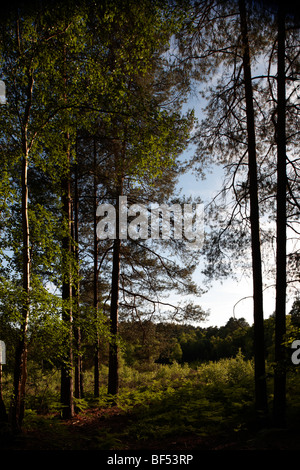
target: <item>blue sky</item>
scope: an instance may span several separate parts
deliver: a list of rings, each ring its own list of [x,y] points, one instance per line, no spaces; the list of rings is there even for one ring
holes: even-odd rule
[[[237,266],[237,281],[229,278],[222,282],[218,281],[213,282],[210,289],[198,299],[194,303],[201,305],[205,311],[210,311],[209,315],[205,322],[201,323],[200,326],[224,326],[231,317],[240,318],[245,318],[247,322],[251,325],[253,324],[253,314],[252,285],[251,272],[239,274]],[[213,166],[211,170],[207,172],[204,180],[197,178],[192,171],[180,177],[178,186],[186,196],[199,196],[205,205],[209,203],[212,199],[222,188],[223,170],[220,166]],[[266,282],[266,286],[264,292],[264,315],[266,319],[275,312],[275,290],[272,284],[275,281],[271,279]],[[203,112],[206,102],[204,98],[194,94],[186,104],[182,111],[193,108],[199,121],[203,118]],[[199,263],[199,268],[195,271],[194,279],[200,287],[203,287],[204,277],[201,273],[203,262],[200,258]],[[291,307],[296,294],[296,289],[287,295],[287,314]],[[185,158],[191,156],[194,149],[190,147],[182,157]]]
[[[241,318],[245,318],[249,324],[253,323],[252,282],[250,272],[248,277],[242,272],[237,281],[229,278],[222,282],[218,281],[212,282],[212,287],[195,302],[200,304],[204,310],[209,310],[210,314],[205,322],[199,326],[223,326],[232,317]],[[216,168],[214,172],[208,173],[205,180],[197,179],[195,175],[191,172],[180,177],[178,186],[182,189],[182,193],[188,196],[200,196],[204,204],[207,204],[216,193],[220,190],[222,181],[222,168]],[[265,317],[267,318],[274,312],[275,306],[275,293],[272,287],[265,289],[264,296]],[[200,258],[199,263],[199,268],[195,271],[194,280],[202,287],[204,282],[204,277],[201,273],[203,263]]]
[[[238,281],[228,278],[222,282],[218,281],[212,282],[212,287],[195,302],[203,307],[205,311],[210,311],[208,318],[199,326],[224,326],[231,317],[240,318],[245,318],[247,322],[251,325],[253,324],[253,314],[252,285],[251,272],[247,273],[240,273],[237,265],[236,273]],[[178,185],[186,196],[200,196],[205,206],[219,192],[222,186],[222,178],[223,172],[221,167],[215,167],[215,169],[208,173],[205,180],[197,178],[192,171],[180,177]],[[275,289],[273,285],[274,279],[264,279],[265,283],[264,294],[264,315],[266,319],[275,312]],[[199,259],[199,268],[195,271],[194,279],[201,288],[205,280],[201,272],[203,264],[203,260]],[[287,312],[288,314],[297,293],[296,286],[291,286],[287,296]],[[288,240],[287,246],[289,252],[290,243]]]

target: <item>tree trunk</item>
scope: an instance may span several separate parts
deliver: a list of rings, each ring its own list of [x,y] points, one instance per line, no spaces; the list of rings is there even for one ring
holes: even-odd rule
[[[258,414],[263,420],[267,418],[268,411],[265,369],[264,327],[263,308],[263,289],[261,259],[260,229],[259,216],[258,190],[256,148],[255,129],[255,120],[254,115],[250,56],[245,1],[239,0],[243,49],[243,63],[246,103],[246,108],[248,143],[248,156],[250,191],[250,215],[253,282],[254,327],[254,347],[255,369],[255,401]]]
[[[28,165],[28,158],[25,151],[22,162],[22,221],[23,243],[23,281],[22,285],[23,289],[21,329],[19,340],[16,350],[16,355],[14,375],[14,394],[11,413],[12,425],[16,431],[20,431],[24,415],[25,388],[27,376],[27,332],[29,316],[29,301],[30,279],[30,258],[29,235],[28,201],[28,185],[27,181]]]
[[[78,162],[75,163],[74,180],[74,202],[73,209],[74,215],[73,232],[72,236],[74,240],[74,256],[76,268],[76,282],[73,283],[73,292],[75,315],[73,315],[74,319],[74,335],[76,351],[74,370],[75,375],[74,386],[74,394],[76,398],[83,398],[83,386],[82,365],[81,342],[80,314],[80,301],[79,297],[80,293],[79,268],[79,228],[79,219],[78,221],[79,207],[78,182]]]
[[[12,422],[13,428],[17,431],[21,429],[25,408],[25,388],[27,376],[27,332],[29,316],[29,301],[30,279],[30,257],[29,234],[28,196],[28,160],[27,149],[24,149],[25,153],[22,162],[22,221],[23,243],[23,287],[22,316],[22,322],[20,336],[16,351],[16,357],[14,377],[14,395],[12,413]]]
[[[61,392],[62,414],[63,419],[69,419],[73,417],[74,413],[74,406],[73,395],[74,391],[73,370],[73,331],[72,290],[72,270],[71,261],[74,255],[71,242],[72,238],[72,204],[71,181],[71,166],[70,143],[70,137],[68,132],[65,133],[66,145],[66,161],[67,165],[66,172],[62,179],[62,207],[63,223],[66,223],[62,241],[62,277],[62,323],[67,333],[66,340],[66,351],[65,356],[62,362],[61,375]],[[64,99],[66,105],[67,103],[67,80],[68,76],[67,71],[67,45],[64,43],[63,56],[63,73]]]
[[[285,14],[284,7],[279,1],[278,18],[278,66],[277,91],[278,95],[277,120],[277,127],[276,131],[277,141],[277,220],[276,275],[276,299],[275,322],[275,365],[274,388],[274,406],[273,413],[276,426],[285,426],[286,416],[286,381],[285,358],[285,349],[283,345],[286,328],[286,189],[287,185],[286,162],[286,107],[285,84]]]
[[[63,273],[62,292],[63,309],[62,314],[62,320],[68,334],[66,340],[66,355],[62,365],[61,374],[61,401],[63,408],[62,415],[64,419],[70,419],[74,414],[73,391],[73,355],[72,340],[73,336],[72,331],[73,327],[72,308],[72,290],[71,267],[72,248],[71,243],[71,230],[72,216],[71,193],[71,184],[69,172],[62,182],[62,191],[63,213],[64,220],[67,222],[67,230],[63,237],[62,244]],[[68,150],[68,162],[70,162],[70,156]]]
[[[119,298],[120,259],[121,243],[119,231],[119,198],[123,193],[123,180],[121,180],[117,186],[116,209],[116,230],[115,239],[113,245],[113,260],[112,273],[111,296],[110,325],[110,331],[111,335],[109,349],[109,372],[108,393],[114,395],[118,395],[119,385],[119,364],[118,337],[117,339],[118,331]]]
[[[113,247],[113,259],[112,280],[111,299],[110,324],[111,338],[109,348],[109,374],[108,393],[114,395],[118,395],[119,383],[119,370],[118,347],[117,339],[118,331],[118,320],[119,298],[119,286],[120,264],[120,250],[121,242],[117,234]]]
[[[29,153],[27,139],[28,124],[32,102],[32,96],[34,80],[32,74],[28,72],[27,100],[22,128],[22,152],[23,150],[21,179],[22,193],[22,206],[21,210],[22,216],[23,258],[22,289],[22,313],[20,334],[18,344],[16,350],[16,355],[14,375],[14,393],[11,408],[11,416],[12,426],[17,432],[21,429],[25,408],[25,390],[27,375],[27,333],[29,317],[30,303],[29,297],[30,293],[30,266],[31,262],[30,255],[29,213],[28,212],[28,197],[29,193],[28,186],[28,163]]]
[[[93,285],[93,304],[95,313],[96,325],[96,340],[95,344],[94,365],[94,396],[99,398],[99,392],[100,382],[99,378],[100,356],[100,349],[98,329],[98,249],[97,226],[97,214],[96,216],[97,208],[97,163],[96,142],[94,138],[94,172],[93,189],[94,193],[93,196],[93,217],[94,253]]]

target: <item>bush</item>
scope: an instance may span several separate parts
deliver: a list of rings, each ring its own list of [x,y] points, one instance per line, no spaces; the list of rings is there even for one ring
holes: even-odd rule
[[[254,370],[252,361],[245,361],[241,351],[239,351],[235,358],[226,359],[222,359],[216,362],[209,362],[197,367],[197,374],[200,381],[204,383],[216,386],[224,386],[242,384],[246,385],[252,383],[254,378]]]

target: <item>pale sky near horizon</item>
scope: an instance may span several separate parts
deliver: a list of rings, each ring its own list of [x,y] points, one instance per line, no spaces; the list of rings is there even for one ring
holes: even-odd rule
[[[249,324],[253,324],[252,298],[241,299],[252,295],[252,290],[251,277],[247,278],[244,276],[237,282],[229,278],[222,281],[212,281],[212,287],[194,302],[201,305],[205,311],[210,311],[209,315],[205,321],[198,325],[204,327],[211,326],[224,326],[231,317],[241,318],[244,317]],[[203,180],[198,179],[191,173],[182,176],[179,180],[179,185],[182,189],[182,194],[194,196],[200,196],[204,204],[209,202],[209,201],[221,186],[220,170],[215,176],[214,173],[208,174],[207,179]],[[193,277],[200,287],[204,287],[204,277],[201,273],[203,263],[201,259],[199,261],[199,267],[196,271]],[[270,306],[267,314],[273,313],[274,309],[270,311]],[[269,306],[272,300],[269,299]],[[270,299],[270,292],[268,296]]]
[[[240,318],[244,318],[251,326],[253,322],[252,280],[250,271],[249,276],[241,273],[237,281],[228,278],[221,282],[217,281],[212,282],[212,287],[195,302],[203,307],[205,311],[210,311],[209,317],[198,325],[202,327],[215,326],[224,326],[231,317]],[[178,185],[182,190],[182,194],[194,196],[200,196],[205,206],[221,188],[222,180],[222,169],[220,168],[208,173],[206,179],[200,180],[191,172],[180,177]],[[264,317],[267,318],[275,312],[275,290],[270,279],[270,284],[264,289]],[[204,278],[201,272],[201,258],[200,264],[194,275],[194,279],[201,288],[203,285]],[[289,311],[296,296],[296,292],[287,295],[287,314]]]

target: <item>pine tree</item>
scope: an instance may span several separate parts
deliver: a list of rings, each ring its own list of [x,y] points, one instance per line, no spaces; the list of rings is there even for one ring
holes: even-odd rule
[[[181,118],[179,113],[159,109],[174,83],[170,81],[170,74],[163,73],[163,67],[167,70],[162,54],[166,49],[174,23],[165,21],[160,9],[150,3],[146,3],[142,6],[135,6],[135,16],[118,4],[113,4],[108,8],[104,7],[95,14],[91,28],[95,35],[93,41],[101,47],[106,46],[106,54],[100,63],[97,53],[92,59],[96,69],[103,70],[102,94],[95,92],[92,97],[95,106],[107,111],[106,115],[101,114],[95,123],[96,130],[89,129],[92,139],[97,135],[103,156],[100,160],[106,163],[101,171],[104,182],[102,189],[106,199],[116,207],[116,220],[118,224],[118,202],[120,197],[128,193],[128,189],[132,184],[148,175],[153,177],[162,172],[164,168],[174,161],[174,156],[181,150],[188,131],[188,119]],[[110,311],[111,332],[109,392],[115,395],[118,389],[118,361],[117,342],[119,307],[121,240],[117,235],[111,245],[112,259],[111,296]],[[171,135],[176,126],[178,131],[176,138]],[[100,30],[97,21],[102,26],[100,36],[94,33]],[[109,88],[105,82],[106,75],[109,80]],[[91,79],[91,90],[95,87]],[[94,280],[96,270],[94,266]]]
[[[185,34],[190,39],[187,51],[182,48],[182,53],[190,65],[196,80],[207,80],[206,73],[214,79],[214,74],[219,73],[221,78],[216,80],[216,84],[208,87],[208,102],[206,113],[195,141],[198,147],[195,157],[195,163],[200,165],[200,171],[204,171],[209,155],[212,163],[224,165],[225,171],[224,184],[220,194],[220,199],[225,197],[219,206],[217,196],[208,207],[210,235],[204,251],[208,261],[205,271],[208,277],[218,277],[227,276],[234,272],[234,262],[244,264],[244,269],[250,269],[246,263],[247,253],[251,253],[253,287],[254,323],[256,407],[259,414],[267,415],[267,401],[263,323],[263,289],[261,244],[260,211],[261,146],[256,142],[257,122],[256,96],[251,69],[250,55],[252,51],[254,61],[264,51],[266,39],[258,32],[258,18],[262,17],[258,9],[251,13],[251,30],[249,26],[245,2],[238,2],[199,4],[193,11],[191,27]]]
[[[260,222],[258,192],[257,163],[256,148],[255,121],[253,99],[250,56],[246,8],[244,0],[239,0],[239,6],[241,21],[241,28],[243,55],[243,65],[247,122],[248,150],[249,182],[250,214],[251,236],[251,244],[253,279],[254,343],[256,406],[257,412],[260,413],[263,420],[267,419],[268,410],[266,380],[265,363],[264,328],[263,298],[262,260],[261,257]]]
[[[277,124],[276,128],[277,140],[277,192],[276,196],[277,204],[276,260],[276,299],[275,322],[275,359],[276,363],[275,367],[274,384],[274,419],[277,426],[285,426],[286,422],[286,380],[285,349],[283,345],[286,331],[286,297],[287,275],[286,247],[287,239],[287,174],[286,151],[286,87],[285,83],[286,79],[285,66],[285,9],[281,2],[278,11],[278,48],[277,97]]]

